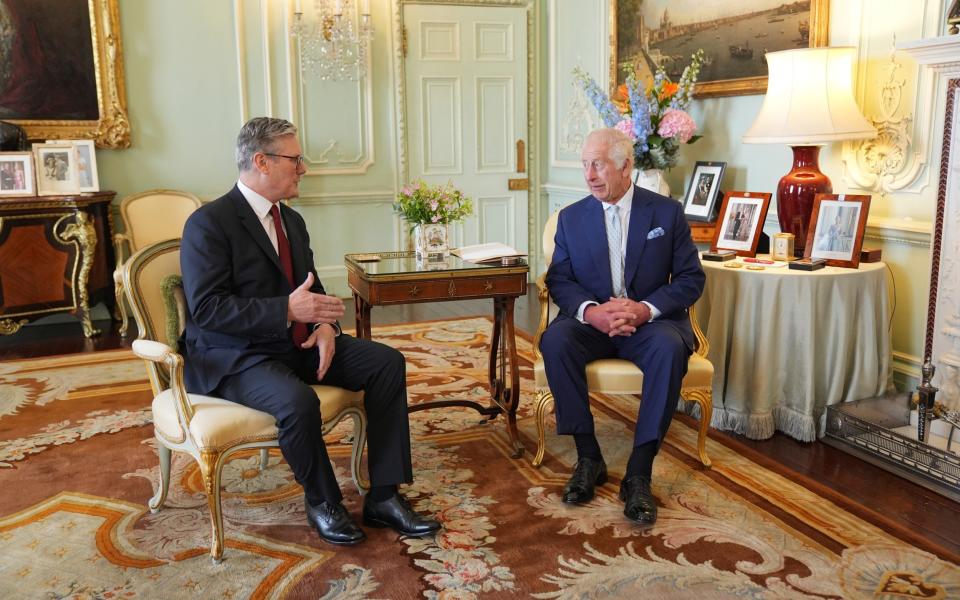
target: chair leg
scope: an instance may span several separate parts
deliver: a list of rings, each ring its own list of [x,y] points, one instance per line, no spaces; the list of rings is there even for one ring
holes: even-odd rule
[[[537,452],[531,464],[535,467],[540,467],[544,459],[546,442],[545,435],[545,426],[546,416],[549,411],[548,406],[552,407],[554,401],[553,394],[547,389],[537,389],[537,403],[535,409],[535,420],[537,431]]]
[[[171,458],[172,453],[171,449],[165,446],[158,440],[158,450],[160,474],[160,478],[157,491],[148,503],[148,505],[152,513],[158,512],[164,502],[169,490],[169,485]]]
[[[118,277],[119,271],[114,273],[115,287],[115,295],[116,299],[114,320],[121,320],[121,325],[119,331],[120,336],[125,336],[128,328],[128,318],[125,310],[124,299],[124,288],[122,278]]]
[[[259,458],[259,471],[262,472],[267,468],[269,459],[269,448],[261,448]]]
[[[211,547],[210,552],[212,560],[216,564],[221,563],[224,550],[224,540],[222,516],[220,498],[220,485],[221,455],[216,452],[203,451],[200,456],[199,463],[207,498],[211,521]]]
[[[712,462],[708,456],[705,448],[707,436],[712,417],[712,390],[692,389],[694,390],[684,390],[680,393],[684,400],[694,402],[699,405],[701,414],[698,433],[697,448],[698,453],[701,463],[707,468],[711,468]]]
[[[351,468],[352,476],[360,494],[364,495],[369,491],[370,485],[369,481],[362,471],[361,466],[363,453],[366,446],[366,418],[364,412],[358,410],[350,414],[354,424],[353,440],[351,454]]]

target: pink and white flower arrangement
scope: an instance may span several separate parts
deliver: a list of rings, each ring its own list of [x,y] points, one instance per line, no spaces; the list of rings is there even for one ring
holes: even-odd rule
[[[403,186],[400,191],[394,204],[394,209],[405,220],[413,225],[433,223],[445,224],[461,221],[472,213],[472,205],[471,200],[449,182],[442,186],[431,186],[419,178]]]

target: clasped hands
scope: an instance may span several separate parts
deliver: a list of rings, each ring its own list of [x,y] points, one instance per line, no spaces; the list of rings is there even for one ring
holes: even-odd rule
[[[584,311],[584,318],[590,325],[611,337],[618,336],[630,336],[643,324],[650,320],[651,314],[649,306],[642,302],[638,302],[627,298],[619,298],[611,297],[606,303],[588,306]]]
[[[309,272],[303,283],[294,290],[288,297],[288,307],[287,320],[293,322],[334,324],[344,313],[344,306],[342,300],[334,296],[314,293],[310,289],[314,282],[313,272]],[[301,346],[305,350],[316,346],[319,354],[319,363],[317,373],[317,380],[322,380],[331,363],[335,351],[334,332],[333,327],[317,327]]]

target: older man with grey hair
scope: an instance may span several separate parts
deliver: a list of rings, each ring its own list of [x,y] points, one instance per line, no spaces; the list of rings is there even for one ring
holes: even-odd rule
[[[286,120],[264,117],[251,119],[242,127],[235,146],[240,179],[227,194],[197,210],[187,221],[182,237],[181,268],[189,312],[185,334],[185,380],[189,392],[221,397],[274,415],[278,425],[280,449],[304,492],[307,518],[323,540],[336,544],[356,544],[366,537],[342,505],[342,496],[322,438],[319,402],[310,385],[319,383],[362,391],[368,422],[368,461],[372,488],[363,501],[363,521],[370,526],[389,526],[405,536],[420,537],[436,533],[441,524],[416,513],[398,491],[399,484],[412,482],[404,357],[397,350],[373,341],[356,339],[342,332],[337,319],[345,312],[340,298],[326,294],[315,270],[306,227],[302,216],[279,201],[298,196],[298,183],[306,170],[296,128]]]
[[[654,525],[658,509],[651,490],[652,464],[670,424],[695,340],[687,310],[700,296],[706,279],[680,203],[631,184],[633,142],[617,129],[599,129],[588,135],[581,152],[583,173],[591,195],[559,211],[553,256],[546,278],[550,293],[561,312],[545,331],[540,342],[548,384],[555,400],[558,433],[573,435],[579,459],[561,499],[568,504],[585,504],[594,497],[595,487],[606,482],[607,470],[595,432],[586,382],[586,364],[597,359],[619,358],[631,361],[643,371],[642,400],[637,417],[632,450],[621,482],[620,497],[625,503],[624,515],[643,526]]]

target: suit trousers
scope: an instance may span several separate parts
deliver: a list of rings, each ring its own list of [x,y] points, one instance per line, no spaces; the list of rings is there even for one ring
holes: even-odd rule
[[[594,433],[594,420],[590,409],[586,378],[586,364],[599,359],[619,358],[631,361],[643,371],[642,395],[635,428],[634,447],[655,440],[659,446],[667,432],[675,410],[691,352],[674,324],[664,321],[651,321],[641,326],[630,336],[610,337],[591,326],[561,314],[546,329],[541,339],[540,346],[549,387],[554,397],[558,434]]]
[[[225,377],[213,395],[271,414],[277,421],[280,449],[311,506],[323,501],[340,502],[342,497],[321,433],[322,422],[318,398],[310,385],[320,383],[356,391],[363,390],[368,425],[367,436],[369,474],[372,487],[412,483],[412,475],[404,358],[400,352],[384,344],[343,334],[337,337],[334,358],[322,381],[317,381],[316,374],[319,359],[316,349],[299,350],[292,347],[288,354],[270,358],[239,373]]]

